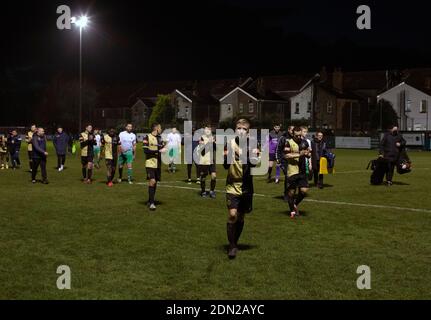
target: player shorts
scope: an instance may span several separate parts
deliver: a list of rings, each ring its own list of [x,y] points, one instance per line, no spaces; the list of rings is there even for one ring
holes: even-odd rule
[[[100,147],[94,147],[94,149],[93,150],[95,155],[99,155],[101,150]]]
[[[198,165],[198,169],[199,175],[203,175],[205,176],[214,173],[216,173],[216,165],[214,164],[210,164],[212,165]]]
[[[227,193],[226,195],[226,199],[227,207],[229,210],[233,209],[237,209],[238,213],[245,214],[251,213],[253,208],[252,207],[252,203],[253,195],[248,193],[240,195],[236,195]]]
[[[117,159],[105,159],[105,163],[107,167],[115,168],[117,164]]]
[[[289,190],[299,188],[308,188],[309,186],[307,176],[304,174],[297,174],[287,178],[287,189]]]
[[[32,151],[28,151],[28,158],[31,159],[33,158],[33,152]]]
[[[177,158],[179,153],[179,149],[175,147],[171,148],[169,148],[168,154],[170,158]]]
[[[89,163],[93,163],[94,157],[92,156],[81,156],[81,163],[84,167],[85,166]]]
[[[269,156],[269,161],[274,161],[272,162],[276,161],[276,154],[270,153]]]
[[[120,154],[118,160],[119,165],[121,166],[125,164],[132,164],[133,162],[133,151],[131,150],[128,151]]]
[[[160,181],[161,179],[161,168],[146,168],[147,178],[147,180],[150,180],[155,179],[153,180]]]

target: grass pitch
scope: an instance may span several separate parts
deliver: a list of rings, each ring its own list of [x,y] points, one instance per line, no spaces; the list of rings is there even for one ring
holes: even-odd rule
[[[48,161],[50,185],[31,185],[25,149],[22,153],[23,170],[0,171],[0,299],[431,299],[431,204],[429,183],[431,179],[431,153],[411,152],[414,170],[411,174],[395,177],[396,184],[392,188],[369,185],[370,172],[365,170],[368,161],[376,156],[374,151],[337,150],[336,175],[325,177],[326,188],[322,190],[312,188],[308,198],[301,206],[304,216],[292,221],[289,217],[287,204],[282,201],[283,184],[267,184],[263,177],[255,177],[254,212],[248,215],[241,241],[241,249],[236,260],[228,261],[226,254],[226,215],[225,195],[218,191],[216,200],[199,198],[199,185],[185,183],[186,167],[181,165],[176,174],[168,174],[165,166],[156,197],[160,201],[156,213],[150,213],[146,206],[148,194],[145,179],[144,157],[140,147],[134,169],[135,185],[124,183],[110,189],[105,186],[105,166],[95,172],[96,181],[91,185],[82,184],[79,156],[68,156],[65,172],[55,171],[56,160],[52,150]],[[58,265],[69,265],[72,275],[72,289],[60,291],[56,286]],[[371,267],[371,290],[360,291],[356,288],[357,268],[360,264]],[[224,190],[226,171],[219,165],[217,190]]]

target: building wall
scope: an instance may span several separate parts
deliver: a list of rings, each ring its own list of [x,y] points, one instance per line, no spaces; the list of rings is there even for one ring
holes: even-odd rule
[[[290,111],[292,120],[309,119],[310,119],[312,113],[308,112],[309,106],[312,102],[312,86],[310,86],[304,90],[297,95],[291,98],[291,109]],[[297,113],[297,109],[299,109],[298,111]]]
[[[132,107],[132,123],[134,126],[143,127],[147,127],[149,119],[150,111],[146,104],[140,100],[138,100]]]
[[[220,102],[220,121],[239,116],[247,117],[251,119],[258,118],[258,106],[257,101],[253,99],[239,90],[237,90]]]
[[[260,103],[260,119],[262,120],[266,120],[271,119],[273,123],[275,121],[281,124],[283,124],[285,119],[284,115],[285,109],[289,106],[289,102],[281,102],[283,101],[278,102],[274,101],[275,102],[269,101],[264,101]]]
[[[192,120],[193,116],[193,106],[192,102],[189,101],[180,95],[179,94],[175,94],[175,105],[177,109],[177,119],[179,119]]]
[[[427,113],[421,113],[420,110],[421,102],[426,101],[428,112],[431,104],[431,96],[406,84],[402,84],[385,92],[378,97],[379,101],[383,99],[391,103],[398,116],[399,120],[400,129],[409,131],[412,130],[425,130],[431,128],[431,116]]]
[[[321,128],[336,129],[337,119],[337,101],[336,97],[332,95],[325,90],[318,88],[316,92],[316,100],[315,113],[314,111],[315,117],[315,124],[317,128]],[[332,106],[332,112],[328,112],[328,105]]]
[[[352,132],[364,130],[366,124],[362,123],[362,116],[363,112],[362,105],[356,100],[337,99],[337,115],[336,119],[337,123],[336,129],[342,131],[346,134]]]

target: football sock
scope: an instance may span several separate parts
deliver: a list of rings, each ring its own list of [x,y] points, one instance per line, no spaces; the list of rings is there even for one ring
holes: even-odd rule
[[[236,228],[235,237],[235,243],[237,246],[240,237],[243,230],[244,224],[244,220],[240,221],[237,221],[235,224]]]
[[[299,205],[305,197],[307,195],[304,192],[300,191],[297,196],[295,203],[297,205]]]
[[[294,200],[293,196],[288,195],[288,202],[291,213],[292,212],[294,211]]]
[[[86,168],[82,168],[82,174],[84,179],[86,179],[87,173],[87,169]]]
[[[214,191],[216,186],[216,179],[211,179],[211,191]]]
[[[119,170],[119,179],[122,179],[123,170],[124,169],[120,167]]]
[[[272,170],[274,168],[270,167],[268,169],[268,179],[271,178]]]
[[[149,204],[153,204],[154,203],[155,193],[155,187],[149,186]]]
[[[276,168],[276,178],[279,179],[280,175],[280,170],[281,172],[280,166],[277,165]]]
[[[88,179],[91,180],[92,178],[93,169],[88,169]]]
[[[236,246],[235,243],[235,224],[229,223],[227,223],[227,236],[230,248],[234,248]]]
[[[132,175],[133,171],[132,169],[129,169],[127,170],[128,178],[129,179],[131,180],[132,179]]]
[[[188,179],[191,179],[192,165],[193,164],[188,164],[187,167],[187,173]]]
[[[206,187],[205,184],[205,178],[202,174],[200,178],[201,191],[202,193],[205,192]]]

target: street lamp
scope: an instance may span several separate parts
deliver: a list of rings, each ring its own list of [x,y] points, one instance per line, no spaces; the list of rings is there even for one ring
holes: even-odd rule
[[[72,19],[72,23],[76,24],[76,25],[79,29],[80,38],[79,59],[79,86],[80,90],[79,97],[79,132],[83,131],[82,130],[82,32],[87,26],[89,22],[89,20],[87,16],[83,15],[84,16],[80,16],[77,20],[74,16]]]

